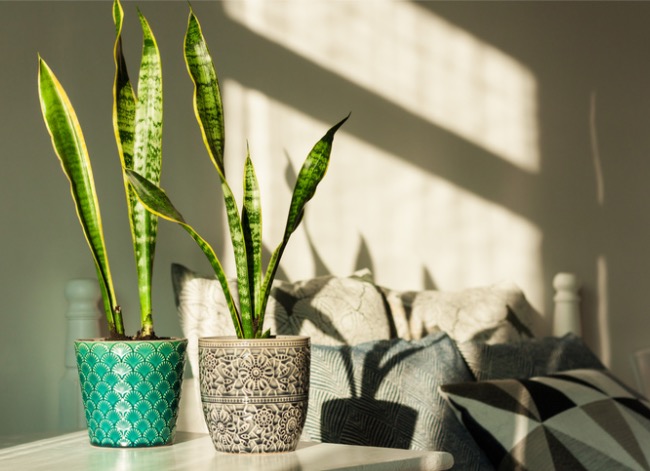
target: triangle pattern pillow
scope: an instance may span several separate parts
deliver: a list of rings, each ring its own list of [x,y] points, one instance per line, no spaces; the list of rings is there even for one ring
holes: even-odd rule
[[[570,470],[574,471],[619,470],[650,470],[650,404],[604,370],[580,369],[522,380],[509,379],[445,385],[440,387],[440,391],[497,470]]]

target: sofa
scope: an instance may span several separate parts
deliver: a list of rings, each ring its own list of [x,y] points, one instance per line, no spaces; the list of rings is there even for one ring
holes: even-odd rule
[[[650,403],[613,376],[575,333],[546,338],[534,335],[540,316],[515,284],[503,283],[452,292],[429,290],[401,292],[377,285],[368,269],[347,277],[325,276],[297,282],[274,281],[265,324],[273,333],[309,335],[312,343],[310,396],[303,436],[306,440],[360,445],[448,451],[454,456],[454,469],[469,470],[512,469],[575,470],[650,469]],[[193,377],[186,381],[179,427],[199,432],[204,427],[198,404],[198,337],[235,334],[219,283],[179,265],[172,266],[172,277],[182,330],[189,341],[188,351]]]

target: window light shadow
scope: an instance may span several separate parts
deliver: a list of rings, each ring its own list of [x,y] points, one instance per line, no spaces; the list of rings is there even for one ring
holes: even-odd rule
[[[299,1],[259,2],[224,2],[224,11],[235,21],[278,44],[419,116],[460,136],[509,161],[526,171],[534,173],[539,170],[536,80],[531,72],[513,58],[412,2],[305,2]],[[325,21],[344,34],[332,34],[331,28],[314,28]]]
[[[442,273],[441,288],[455,289],[507,279],[515,280],[543,312],[545,296],[541,255],[542,232],[518,197],[539,171],[535,78],[521,63],[412,2],[348,2],[227,2],[222,8],[233,21],[252,32],[250,38],[279,45],[326,70],[393,106],[393,116],[411,116],[422,126],[429,122],[432,132],[445,132],[454,145],[441,153],[436,147],[413,156],[397,146],[388,151],[381,137],[378,145],[343,128],[337,135],[330,168],[313,201],[309,203],[303,227],[293,236],[282,261],[289,279],[302,279],[327,271],[344,275],[354,270],[360,234],[365,254],[370,254],[377,283],[396,289],[430,288]],[[222,85],[227,109],[232,110],[226,121],[229,142],[227,164],[229,174],[240,175],[248,141],[260,181],[264,219],[263,238],[270,246],[281,237],[290,195],[278,160],[287,155],[296,167],[327,125],[291,104],[251,87],[248,79],[231,76]],[[317,246],[320,260],[303,255]],[[311,27],[325,22],[333,27]]]

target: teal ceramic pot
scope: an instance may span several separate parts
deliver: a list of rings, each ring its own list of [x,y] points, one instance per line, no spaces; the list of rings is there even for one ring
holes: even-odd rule
[[[146,447],[172,444],[178,415],[187,343],[186,339],[122,341],[110,341],[101,339],[75,340],[75,350],[82,397],[91,445],[110,447]]]
[[[294,451],[298,445],[307,413],[309,386],[311,349],[309,337],[297,336],[279,336],[265,339],[238,339],[234,337],[219,337],[199,338],[199,377],[202,406],[207,427],[216,450],[229,453],[270,453]]]

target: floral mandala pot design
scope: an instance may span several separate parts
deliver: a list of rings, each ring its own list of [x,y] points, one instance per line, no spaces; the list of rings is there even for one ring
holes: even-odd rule
[[[299,336],[278,336],[265,339],[238,339],[234,337],[208,337],[199,339],[199,380],[204,417],[213,443],[217,451],[232,453],[269,453],[294,451],[298,445],[307,413],[311,351],[309,337]]]
[[[91,445],[110,447],[144,447],[166,445],[173,442],[178,414],[187,343],[187,339],[176,339],[121,341],[112,341],[101,339],[75,340],[75,349],[82,397]]]

